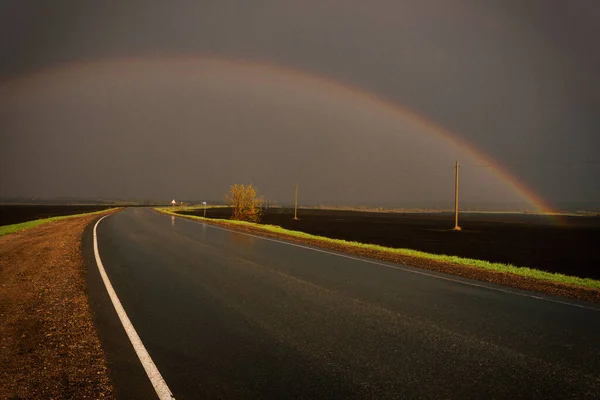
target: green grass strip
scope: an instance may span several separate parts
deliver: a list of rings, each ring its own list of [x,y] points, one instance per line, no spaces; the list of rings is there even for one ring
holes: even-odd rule
[[[106,212],[111,210],[115,210],[117,208],[109,208],[104,210],[88,213],[84,213],[71,215],[59,216],[42,219],[34,220],[16,224],[0,226],[0,236],[2,236],[32,228],[39,225],[56,221],[66,219],[83,216],[98,214]]]
[[[262,229],[269,232],[278,233],[288,235],[295,237],[361,249],[377,251],[393,255],[409,256],[467,266],[480,268],[493,271],[513,274],[526,277],[565,284],[596,289],[600,289],[600,281],[589,278],[583,278],[533,269],[532,268],[516,266],[515,265],[441,254],[434,254],[411,249],[385,247],[385,246],[343,240],[314,235],[303,232],[285,229],[278,226],[257,224],[248,222],[224,219],[216,219],[187,215],[183,216],[167,208],[155,208],[156,210],[182,217],[187,217],[200,220],[221,222],[229,224]]]

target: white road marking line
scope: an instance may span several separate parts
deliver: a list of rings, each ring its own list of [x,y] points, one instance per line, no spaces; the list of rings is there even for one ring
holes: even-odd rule
[[[97,229],[98,225],[107,215],[96,222],[93,232],[94,246],[94,252],[97,265],[104,283],[113,305],[138,357],[148,376],[160,400],[168,400],[175,399],[163,378],[141,340],[125,311],[107,275],[101,260],[98,249],[97,234]]]
[[[427,276],[442,280],[450,281],[470,286],[482,288],[529,298],[565,305],[571,306],[594,311],[600,312],[600,309],[574,303],[546,298],[541,296],[517,292],[505,289],[465,281],[416,270],[388,264],[329,251],[313,247],[306,246],[284,241],[261,236],[233,230],[210,224],[199,221],[195,221],[182,216],[181,219],[197,224],[203,224],[212,228],[253,237],[265,240],[287,245],[341,257],[385,267],[420,275]]]

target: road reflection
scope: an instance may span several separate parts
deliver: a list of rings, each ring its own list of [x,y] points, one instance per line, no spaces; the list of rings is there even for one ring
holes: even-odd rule
[[[256,238],[251,236],[240,234],[230,232],[228,236],[228,241],[229,239],[230,244],[236,247],[246,249],[253,249],[255,245]]]

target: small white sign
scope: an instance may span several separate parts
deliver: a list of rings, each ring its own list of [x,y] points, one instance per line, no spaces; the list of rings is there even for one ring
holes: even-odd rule
[[[173,199],[171,203],[174,205],[175,203],[176,205],[176,200]]]

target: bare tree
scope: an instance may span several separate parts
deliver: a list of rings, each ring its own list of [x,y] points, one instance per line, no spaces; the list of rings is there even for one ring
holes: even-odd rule
[[[239,184],[230,185],[229,194],[224,195],[227,203],[233,210],[232,219],[237,220],[253,222],[259,222],[262,216],[262,207],[264,200],[262,196],[257,196],[257,189],[251,184],[247,185]]]

